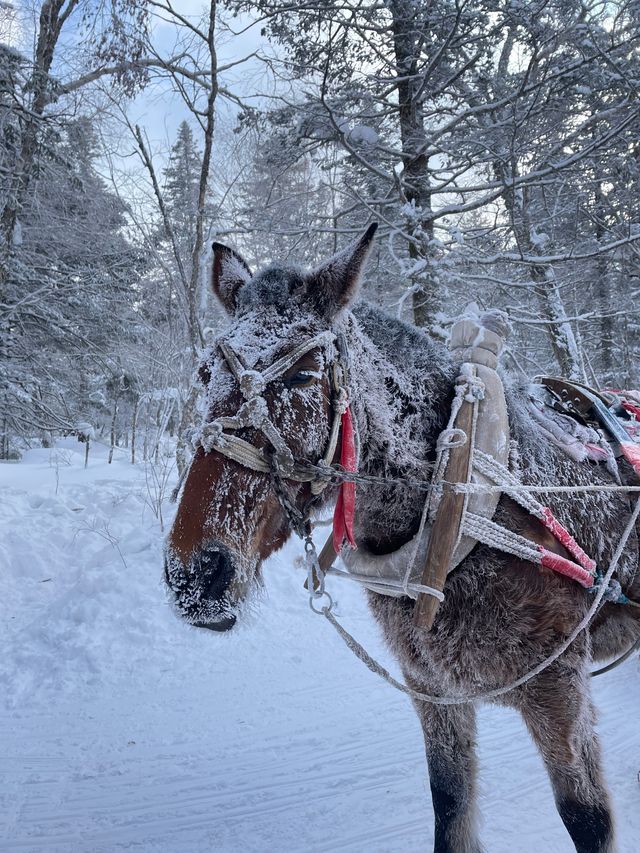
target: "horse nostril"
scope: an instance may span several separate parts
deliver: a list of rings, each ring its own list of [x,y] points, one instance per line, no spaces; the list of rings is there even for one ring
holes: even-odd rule
[[[234,576],[234,568],[230,558],[224,551],[210,550],[201,553],[199,557],[199,573],[201,577],[202,592],[208,600],[219,600],[228,588]]]

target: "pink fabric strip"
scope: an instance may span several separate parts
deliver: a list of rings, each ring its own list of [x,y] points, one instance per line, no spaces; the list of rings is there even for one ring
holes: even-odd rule
[[[593,572],[596,567],[596,562],[585,553],[572,536],[555,517],[550,509],[544,506],[541,520],[545,526],[554,536],[580,564],[583,568]]]
[[[355,482],[343,482],[340,487],[334,512],[333,527],[333,546],[337,555],[341,552],[345,539],[352,548],[356,548],[353,531],[355,511]],[[350,409],[348,406],[342,416],[341,427],[341,445],[340,464],[346,471],[355,473],[357,469],[357,464],[354,435],[352,418]]]
[[[632,465],[637,476],[640,477],[640,445],[633,443],[631,440],[627,443],[620,442],[620,447],[625,457],[630,463]]]
[[[586,588],[592,587],[594,583],[594,577],[589,571],[575,563],[561,556],[549,551],[542,546],[538,546],[541,556],[541,564],[545,567],[564,575],[577,582]]]

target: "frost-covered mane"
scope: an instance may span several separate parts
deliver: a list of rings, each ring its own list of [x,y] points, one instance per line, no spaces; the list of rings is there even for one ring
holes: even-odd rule
[[[350,388],[353,409],[362,438],[360,467],[364,473],[385,477],[408,477],[427,480],[435,457],[435,439],[446,421],[448,404],[452,396],[455,371],[449,354],[443,345],[430,339],[425,333],[362,301],[343,321],[349,350]],[[376,519],[382,516],[382,507],[387,507],[384,523],[368,525],[365,537],[372,550],[390,550],[414,532],[419,520],[415,493],[410,490],[381,486],[375,489],[364,489],[359,492],[358,503],[364,517]]]

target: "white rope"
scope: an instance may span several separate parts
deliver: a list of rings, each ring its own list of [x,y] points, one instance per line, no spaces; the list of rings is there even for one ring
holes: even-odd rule
[[[526,485],[522,484],[516,489],[508,484],[498,484],[494,485],[477,483],[448,483],[458,492],[467,492],[471,494],[478,492],[505,492],[511,490],[526,493],[595,493],[604,492],[636,493],[640,492],[640,486],[632,486],[609,484],[569,485]],[[423,487],[428,489],[429,483],[424,481]],[[407,484],[407,486],[416,487],[415,483]]]
[[[339,389],[336,394],[333,403],[333,415],[328,444],[323,456],[320,462],[330,471],[330,466],[333,460],[336,450],[342,422],[342,416],[348,407],[349,403],[348,394],[345,388],[340,384],[341,380],[334,369],[334,387]],[[330,475],[327,479],[316,478],[311,481],[311,491],[313,495],[318,495],[326,488],[330,481]]]
[[[438,437],[436,444],[436,450],[439,452],[447,451],[453,448],[461,447],[465,445],[467,441],[467,436],[463,429],[451,427],[448,427],[442,431]]]
[[[521,491],[521,484],[517,477],[505,466],[492,457],[480,450],[474,448],[474,468],[494,484],[502,486],[501,490],[510,496],[525,509],[533,515],[539,518],[543,515],[543,506],[538,500],[528,493]]]
[[[464,532],[471,537],[484,544],[534,563],[540,564],[540,552],[531,541],[520,535],[503,527],[491,520],[473,513],[467,512],[464,517],[463,524]]]
[[[325,574],[329,574],[348,579],[367,587],[383,587],[397,590],[404,593],[408,594],[412,592],[429,594],[437,598],[440,602],[444,601],[444,593],[441,591],[427,585],[419,583],[401,583],[393,579],[364,574],[338,569],[333,566],[325,570]]]
[[[640,513],[640,499],[638,499],[631,516],[614,554],[608,570],[601,582],[592,605],[566,640],[562,642],[555,652],[525,674],[508,685],[481,693],[458,696],[437,696],[415,691],[396,679],[362,647],[360,643],[340,625],[327,606],[322,608],[321,612],[338,633],[351,651],[374,673],[402,692],[417,700],[439,705],[459,705],[479,701],[487,701],[505,694],[523,685],[552,665],[569,647],[583,630],[587,628],[595,615],[606,592],[610,581],[616,569],[622,554]]]
[[[479,410],[479,400],[484,399],[485,391],[485,384],[477,374],[476,366],[472,363],[465,363],[460,367],[465,380],[464,387],[466,391],[464,398],[466,402],[472,405],[472,415],[471,434],[467,436],[467,440],[470,444],[470,450],[467,462],[467,469],[465,473],[465,482],[471,482],[474,462],[475,448]],[[463,503],[456,541],[452,551],[453,555],[460,545],[464,532],[464,520],[467,514],[470,495],[464,494]]]

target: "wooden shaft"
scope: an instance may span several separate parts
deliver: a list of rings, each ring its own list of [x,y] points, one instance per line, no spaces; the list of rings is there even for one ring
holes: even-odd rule
[[[456,492],[450,484],[467,483],[470,457],[472,450],[474,403],[464,400],[455,421],[455,428],[463,430],[468,439],[462,446],[452,447],[449,453],[449,458],[444,477],[443,493],[431,531],[425,562],[420,582],[442,592],[458,539],[464,507],[465,494]],[[426,593],[419,593],[414,609],[414,625],[427,630],[431,629],[440,603],[438,599]]]

